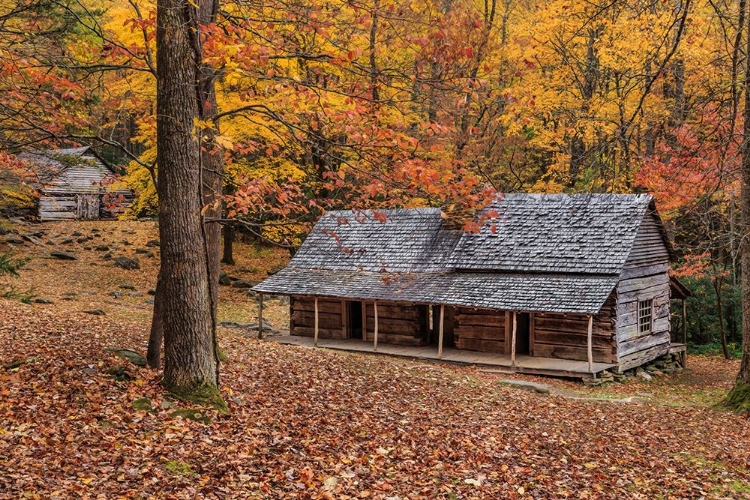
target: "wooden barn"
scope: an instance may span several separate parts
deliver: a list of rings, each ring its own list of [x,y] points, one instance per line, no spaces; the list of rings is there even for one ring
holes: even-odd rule
[[[39,216],[41,220],[82,219],[111,218],[124,211],[132,202],[134,195],[133,191],[114,187],[117,174],[90,146],[76,148],[61,149],[35,153],[26,153],[18,156],[28,164],[34,179],[34,186],[39,192]]]
[[[445,228],[440,209],[404,209],[379,212],[331,212],[322,217],[287,267],[254,288],[259,293],[290,295],[290,343],[309,343],[337,348],[368,350],[507,366],[518,371],[558,375],[592,376],[606,369],[625,371],[685,346],[670,344],[670,279],[668,272],[673,251],[651,196],[614,194],[507,194],[486,210],[489,215],[478,233],[472,234]]]

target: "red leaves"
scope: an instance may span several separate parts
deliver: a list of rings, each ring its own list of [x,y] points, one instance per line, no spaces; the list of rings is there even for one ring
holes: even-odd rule
[[[652,157],[646,158],[636,177],[636,182],[656,195],[663,213],[679,210],[690,210],[699,199],[708,196],[715,196],[716,192],[730,193],[736,190],[737,175],[739,171],[739,139],[741,135],[738,130],[731,131],[715,112],[710,110],[705,113],[704,122],[694,125],[685,124],[673,130],[670,139],[658,143],[658,153]]]

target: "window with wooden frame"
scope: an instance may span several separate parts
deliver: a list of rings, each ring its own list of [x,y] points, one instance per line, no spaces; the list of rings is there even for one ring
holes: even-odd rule
[[[653,299],[646,300],[638,300],[638,330],[640,334],[651,333],[652,329],[653,311]]]

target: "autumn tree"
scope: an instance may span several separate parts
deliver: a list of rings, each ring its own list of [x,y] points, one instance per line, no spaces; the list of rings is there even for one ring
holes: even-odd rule
[[[183,0],[160,0],[157,4],[157,159],[159,167],[159,226],[161,242],[161,266],[159,274],[158,295],[163,326],[165,363],[163,383],[168,390],[187,398],[196,398],[223,405],[218,393],[219,371],[216,340],[215,297],[212,291],[212,249],[216,245],[209,241],[214,232],[205,227],[203,208],[206,204],[204,186],[205,181],[201,131],[198,125],[211,101],[211,77],[204,73],[201,30],[205,20],[216,14],[217,4],[209,0],[196,4]]]
[[[750,56],[746,60],[744,83],[743,140],[741,146],[741,215],[743,240],[740,246],[741,283],[742,295],[742,323],[743,345],[742,359],[739,373],[734,387],[725,400],[727,405],[739,411],[750,412],[750,245],[745,239],[750,233]],[[747,54],[750,55],[750,17],[744,10],[740,13],[747,18],[747,22],[745,35]]]
[[[78,56],[93,46],[76,31],[80,23],[90,18],[86,9],[65,6],[53,0],[1,0],[0,5],[0,150],[13,153],[30,146],[49,143],[59,138],[74,135],[84,129],[89,122],[88,111],[97,98],[95,82],[88,81],[79,70]]]

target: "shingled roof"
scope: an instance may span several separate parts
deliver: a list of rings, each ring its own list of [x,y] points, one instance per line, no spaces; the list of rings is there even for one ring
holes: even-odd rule
[[[459,231],[448,231],[443,228],[441,210],[436,208],[417,208],[374,211],[330,211],[321,218],[295,255],[291,265],[298,268],[311,269],[376,272],[414,272],[445,271],[447,259],[461,235]]]
[[[89,145],[75,148],[69,148],[22,153],[18,157],[27,162],[34,179],[33,185],[37,188],[48,187],[55,184],[63,174],[89,166],[94,166],[106,176],[113,176],[116,172]],[[80,178],[74,174],[70,179],[63,181],[70,184],[79,192],[97,192],[101,190],[101,186],[92,184],[88,177]]]
[[[614,195],[606,194],[570,195],[508,194],[489,207],[498,216],[486,220],[478,234],[468,234],[445,229],[440,209],[410,209],[371,211],[337,211],[326,214],[317,224],[287,267],[254,288],[258,292],[278,294],[326,296],[364,300],[385,300],[536,312],[573,312],[591,314],[598,312],[616,285],[646,211],[653,203],[648,195]]]
[[[253,288],[258,292],[288,295],[303,295],[335,297],[344,299],[377,300],[430,304],[441,304],[490,309],[593,314],[599,311],[618,281],[617,276],[589,276],[554,274],[524,274],[443,272],[413,273],[388,273],[301,269],[290,265]]]
[[[532,272],[599,274],[619,274],[625,264],[646,211],[653,199],[648,195],[610,194],[508,194],[486,209],[499,215],[486,220],[478,233],[463,235],[449,260],[453,268],[477,271]]]

